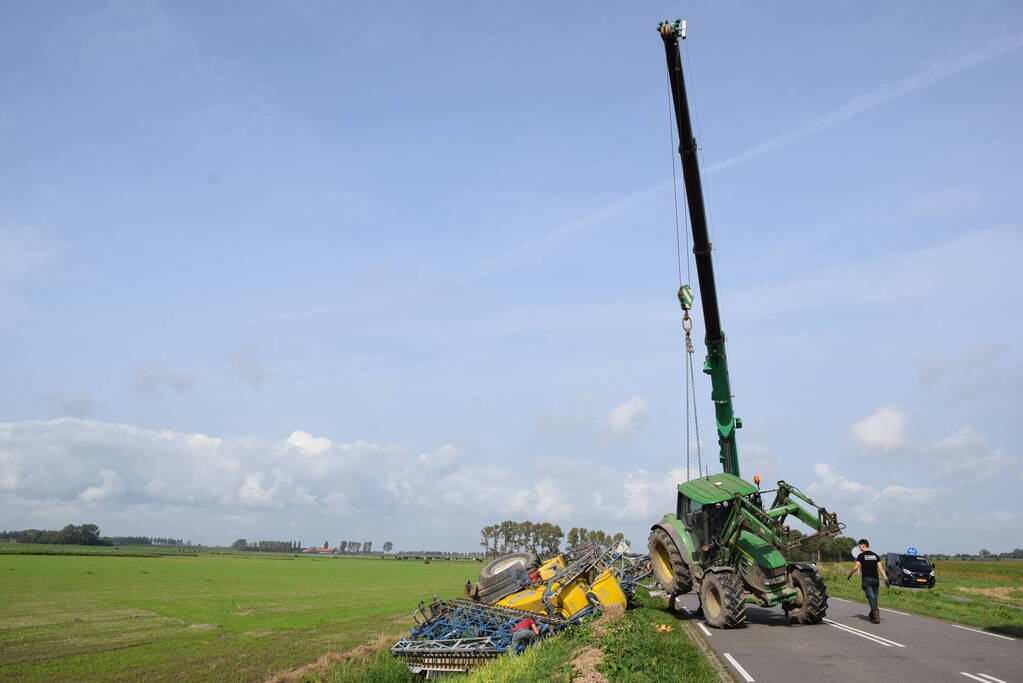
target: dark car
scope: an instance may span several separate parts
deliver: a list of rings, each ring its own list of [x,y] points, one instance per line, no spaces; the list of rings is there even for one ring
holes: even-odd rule
[[[886,572],[891,585],[895,586],[932,588],[935,583],[935,568],[925,556],[889,553],[886,556]]]

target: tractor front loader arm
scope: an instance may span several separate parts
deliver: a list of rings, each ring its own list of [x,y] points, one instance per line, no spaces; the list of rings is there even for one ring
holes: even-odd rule
[[[808,496],[795,487],[783,481],[779,481],[775,499],[767,514],[781,525],[787,515],[792,515],[817,532],[804,538],[835,535],[842,531],[845,525],[838,521],[836,513],[832,513],[817,504]],[[792,499],[797,498],[816,510],[816,515]]]

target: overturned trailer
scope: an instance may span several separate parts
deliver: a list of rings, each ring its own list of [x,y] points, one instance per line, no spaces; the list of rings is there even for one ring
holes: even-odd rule
[[[516,624],[526,618],[533,618],[540,630],[540,637],[545,637],[612,605],[626,606],[635,591],[637,582],[651,573],[647,556],[628,556],[628,545],[620,544],[612,548],[590,548],[553,557],[542,563],[535,554],[516,553],[498,558],[481,569],[479,583],[468,591],[475,599],[434,601],[430,606],[423,603],[412,613],[416,626],[391,648],[391,653],[405,662],[412,673],[431,678],[452,673],[463,673],[511,650],[512,632]]]

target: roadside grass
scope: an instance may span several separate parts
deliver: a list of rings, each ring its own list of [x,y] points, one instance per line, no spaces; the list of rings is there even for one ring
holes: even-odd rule
[[[368,661],[355,659],[340,663],[326,678],[314,678],[314,680],[325,680],[334,683],[353,683],[369,681],[376,683],[409,683],[417,680],[410,673],[406,665],[391,655],[389,649],[385,647],[380,650]]]
[[[1023,562],[963,562],[943,561],[936,564],[937,583],[933,589],[880,587],[880,606],[936,618],[1023,639],[1023,610],[1010,605],[1023,606]],[[821,565],[821,572],[831,595],[864,603],[865,599],[857,575],[847,581],[845,577],[852,565],[851,561],[847,563],[827,563]],[[970,602],[947,597],[969,598]]]
[[[639,591],[635,598],[636,609],[628,611],[625,619],[612,626],[602,643],[605,655],[603,663],[598,667],[610,681],[689,681],[698,683],[719,681],[718,673],[706,656],[690,639],[682,627],[682,620],[668,611],[663,599],[650,596],[644,591]],[[654,624],[664,624],[673,627],[671,632],[657,632]]]
[[[628,610],[622,619],[612,623],[600,634],[595,630],[593,620],[565,629],[558,634],[544,639],[519,655],[504,655],[476,669],[463,679],[470,683],[531,683],[535,681],[551,681],[567,683],[582,673],[575,669],[576,658],[587,648],[594,647],[603,652],[602,660],[595,668],[611,682],[650,683],[684,681],[696,683],[715,683],[720,680],[717,670],[687,634],[680,619],[667,610],[663,599],[649,596],[644,589],[636,595],[633,609]],[[391,656],[385,647],[370,661],[349,661],[338,666],[326,679],[334,683],[357,681],[414,681],[405,666]],[[671,624],[672,632],[658,632],[653,624]]]
[[[95,555],[71,556],[0,554],[0,679],[49,680],[255,680],[314,661],[327,652],[342,652],[382,635],[394,635],[408,628],[410,611],[421,598],[455,597],[464,581],[479,570],[475,563],[425,563],[412,561],[202,553],[197,556],[144,557]]]

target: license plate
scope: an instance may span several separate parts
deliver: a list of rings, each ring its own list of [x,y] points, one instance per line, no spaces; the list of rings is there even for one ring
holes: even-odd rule
[[[917,579],[918,582],[926,582],[926,579]]]

